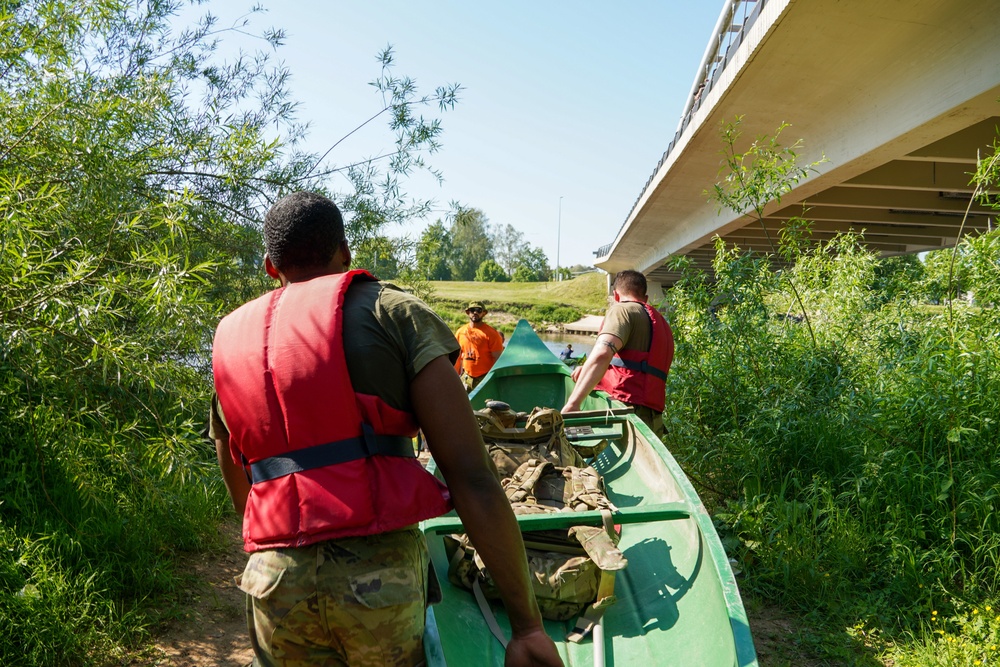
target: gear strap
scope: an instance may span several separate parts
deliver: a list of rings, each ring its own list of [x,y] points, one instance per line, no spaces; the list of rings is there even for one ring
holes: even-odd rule
[[[474,580],[473,587],[473,592],[481,612],[491,632],[505,650],[509,642],[506,638],[498,623],[490,605],[483,592],[478,577]]]
[[[256,484],[299,472],[338,464],[377,455],[415,458],[411,437],[375,434],[373,428],[367,424],[362,424],[363,434],[359,436],[299,449],[280,455],[265,458],[250,464],[252,483]]]
[[[620,357],[616,356],[611,359],[610,365],[648,374],[652,375],[657,378],[665,381],[668,373],[651,365],[645,360],[639,362],[621,359]]]
[[[605,530],[597,534],[602,538],[583,540],[583,545],[599,568],[601,573],[596,601],[578,618],[573,629],[566,636],[567,641],[579,644],[595,627],[607,609],[617,601],[614,591],[616,571],[625,567],[627,562],[611,541],[611,535],[614,529],[611,511],[602,508],[601,512]],[[611,559],[616,562],[608,562],[608,552],[597,548],[598,544],[603,545],[605,550],[609,544],[617,554],[617,559]]]

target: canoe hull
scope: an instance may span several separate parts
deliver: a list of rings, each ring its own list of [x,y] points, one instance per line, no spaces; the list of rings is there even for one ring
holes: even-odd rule
[[[615,578],[618,602],[607,610],[604,620],[604,664],[635,665],[740,666],[757,664],[746,616],[728,560],[709,517],[695,491],[669,452],[637,417],[630,415],[601,421],[586,420],[594,432],[592,439],[607,439],[611,444],[590,463],[604,476],[610,498],[617,506],[638,511],[669,502],[685,509],[680,518],[623,525],[620,546],[630,565]],[[428,614],[427,656],[429,665],[503,665],[504,650],[488,629],[478,606],[469,591],[451,586],[447,580],[448,563],[441,537],[431,521],[424,524],[433,565],[444,590],[444,600]],[[521,412],[538,405],[560,408],[573,384],[569,371],[522,321],[496,366],[470,397],[475,408],[483,407],[487,399],[503,400]],[[577,645],[564,640],[574,621],[546,622],[546,629],[556,642],[567,665],[594,665],[594,647],[590,637]],[[596,391],[583,405],[584,410],[625,407]],[[502,630],[509,636],[510,627],[499,603],[492,606]]]

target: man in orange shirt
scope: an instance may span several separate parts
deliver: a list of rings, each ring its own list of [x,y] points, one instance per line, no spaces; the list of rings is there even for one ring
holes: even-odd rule
[[[503,339],[495,329],[482,322],[488,312],[482,302],[471,302],[465,312],[470,319],[469,323],[460,327],[456,333],[456,338],[460,347],[460,352],[456,367],[468,391],[472,391],[489,371],[503,351]]]

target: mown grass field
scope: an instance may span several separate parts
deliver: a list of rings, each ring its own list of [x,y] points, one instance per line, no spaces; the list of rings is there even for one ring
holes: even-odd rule
[[[439,281],[427,283],[432,291],[425,299],[438,314],[455,329],[468,321],[463,311],[470,301],[483,301],[489,312],[487,322],[508,333],[512,331],[518,319],[524,318],[536,326],[547,324],[572,322],[587,314],[603,314],[607,305],[607,276],[599,271],[582,275],[568,281],[539,283],[492,283],[465,281]]]

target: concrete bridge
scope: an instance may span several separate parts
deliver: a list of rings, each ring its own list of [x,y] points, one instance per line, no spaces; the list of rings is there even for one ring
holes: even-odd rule
[[[800,165],[827,158],[818,171],[765,210],[765,225],[773,238],[786,219],[798,215],[814,221],[813,239],[825,240],[845,230],[863,231],[866,244],[887,256],[954,246],[967,208],[966,232],[977,233],[996,225],[994,213],[972,202],[970,179],[978,154],[988,155],[1000,128],[1000,2],[994,0],[727,0],[693,85],[689,102],[674,138],[612,242],[595,252],[597,266],[611,273],[633,267],[648,275],[652,295],[678,278],[663,265],[673,255],[686,255],[707,270],[714,254],[712,239],[717,235],[745,250],[772,252],[759,222],[718,208],[705,194],[719,178],[722,124],[742,115],[743,140],[774,133],[781,123],[791,124],[780,136],[786,146],[801,138]]]

